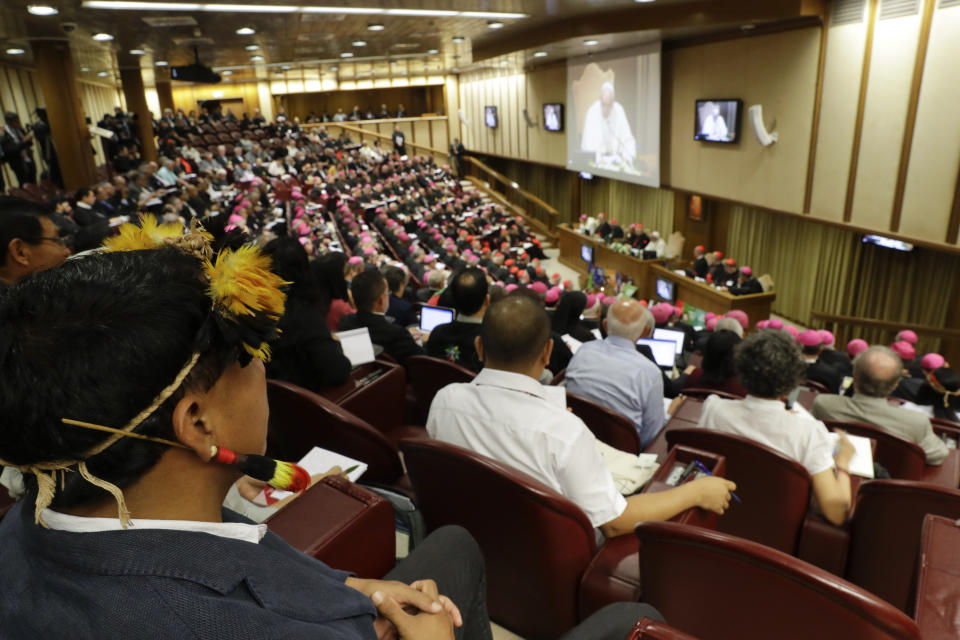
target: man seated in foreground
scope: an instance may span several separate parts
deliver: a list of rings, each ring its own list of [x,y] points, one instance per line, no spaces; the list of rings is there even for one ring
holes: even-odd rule
[[[802,464],[812,477],[813,491],[825,517],[838,526],[845,521],[851,504],[849,465],[854,452],[853,446],[841,431],[841,448],[835,455],[832,441],[824,424],[798,408],[787,410],[782,398],[803,380],[806,364],[798,348],[789,334],[783,331],[761,331],[746,338],[735,350],[734,363],[737,376],[748,392],[746,399],[732,400],[710,395],[704,403],[698,426],[748,438],[772,448]]]
[[[618,493],[611,474],[596,449],[596,439],[583,422],[565,408],[564,388],[540,385],[537,380],[550,358],[552,343],[548,315],[534,300],[524,296],[509,296],[490,306],[484,317],[475,348],[486,366],[471,383],[449,385],[439,392],[432,403],[426,427],[431,437],[460,446],[509,464],[554,488],[580,507],[594,525],[607,537],[632,533],[637,522],[668,519],[691,507],[700,507],[722,514],[727,508],[734,483],[721,478],[702,478],[664,492],[633,495],[626,499]]]
[[[940,465],[949,453],[945,443],[935,434],[928,418],[920,413],[890,405],[887,400],[900,381],[903,367],[901,360],[892,350],[884,346],[874,346],[857,356],[854,362],[853,380],[854,394],[852,398],[833,394],[819,394],[813,404],[813,416],[821,420],[838,420],[871,424],[911,440],[923,448],[927,464]]]

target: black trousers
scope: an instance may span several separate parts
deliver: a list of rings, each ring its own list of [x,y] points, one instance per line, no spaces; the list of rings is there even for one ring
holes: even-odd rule
[[[457,640],[493,640],[486,605],[486,586],[484,560],[479,545],[465,529],[455,526],[447,526],[436,530],[417,546],[411,554],[386,575],[384,579],[409,583],[422,579],[431,579],[436,582],[440,593],[449,597],[459,608],[464,620],[464,626],[456,631]],[[623,602],[606,606],[563,635],[561,640],[624,640],[640,618],[647,617],[662,621],[660,614],[650,605]]]

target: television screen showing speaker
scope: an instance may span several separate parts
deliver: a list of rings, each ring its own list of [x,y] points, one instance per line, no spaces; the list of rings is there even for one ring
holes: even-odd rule
[[[675,295],[675,283],[664,278],[658,277],[656,279],[656,295],[667,302],[673,302]]]
[[[487,127],[492,128],[498,128],[498,114],[496,106],[485,106],[484,111],[485,123]]]
[[[742,107],[742,100],[738,99],[696,99],[694,140],[724,143],[738,143],[740,136],[740,131]]]
[[[545,130],[553,132],[562,132],[564,129],[564,105],[561,103],[545,103],[543,106],[543,125]]]
[[[588,263],[593,263],[593,247],[589,245],[583,244],[581,246],[581,259]]]

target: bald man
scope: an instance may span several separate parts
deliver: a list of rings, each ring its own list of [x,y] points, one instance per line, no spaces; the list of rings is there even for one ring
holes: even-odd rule
[[[654,439],[666,422],[663,404],[664,392],[663,376],[656,364],[639,353],[636,348],[637,339],[650,336],[655,326],[653,315],[636,300],[621,300],[611,306],[603,323],[607,335],[606,339],[586,343],[579,348],[567,367],[566,378],[568,391],[588,398],[629,418],[637,430],[644,448]]]
[[[813,405],[813,416],[821,420],[838,420],[871,424],[906,438],[918,444],[924,450],[927,464],[940,465],[948,454],[948,447],[934,432],[928,418],[921,413],[892,406],[886,400],[900,382],[903,365],[898,355],[889,348],[882,346],[874,346],[859,354],[854,361],[853,381],[854,393],[852,398],[830,394],[819,394]]]
[[[596,439],[580,418],[566,410],[564,387],[540,385],[537,380],[549,361],[553,343],[548,316],[541,306],[530,297],[511,295],[492,304],[485,313],[475,347],[485,366],[471,383],[447,385],[437,393],[430,409],[426,427],[433,438],[464,447],[517,468],[563,494],[581,508],[592,523],[607,537],[630,534],[638,521],[665,520],[695,505],[721,514],[729,505],[729,491],[736,489],[734,483],[718,478],[703,478],[668,491],[624,497],[619,494],[612,477],[596,449]],[[627,316],[637,311],[632,307],[623,311]]]

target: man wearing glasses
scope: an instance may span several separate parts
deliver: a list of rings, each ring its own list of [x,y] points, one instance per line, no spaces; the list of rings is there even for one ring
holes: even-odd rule
[[[60,235],[60,231],[44,208],[27,200],[11,197],[0,197],[0,296],[9,287],[13,286],[22,278],[34,272],[58,266],[66,260],[70,252]]]

